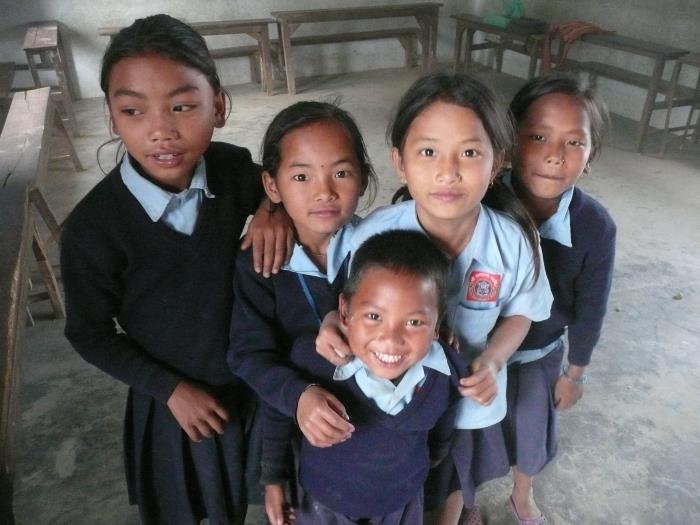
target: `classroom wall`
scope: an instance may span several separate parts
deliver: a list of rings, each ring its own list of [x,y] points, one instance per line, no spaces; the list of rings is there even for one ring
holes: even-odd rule
[[[63,24],[62,31],[72,75],[77,82],[77,90],[80,97],[93,97],[101,95],[98,83],[100,60],[109,39],[97,35],[98,26],[126,25],[135,18],[157,12],[166,12],[189,21],[268,17],[271,10],[334,7],[358,5],[407,3],[412,0],[153,0],[147,2],[132,0],[0,0],[0,60],[24,61],[21,45],[27,22],[57,18]],[[586,20],[629,36],[653,40],[700,52],[700,11],[697,0],[543,0],[524,0],[527,15],[555,22],[576,19]],[[306,47],[295,50],[295,62],[299,76],[400,66],[403,60],[403,50],[395,40]],[[469,12],[481,15],[500,12],[501,0],[443,0],[438,47],[439,59],[449,62],[453,57],[454,26],[448,15],[460,12]],[[600,85],[601,92],[615,112],[634,119],[639,118],[644,100],[643,90],[602,79]],[[602,58],[598,54],[611,54],[604,60],[643,72],[650,72],[650,60],[605,50],[573,48],[572,56],[588,59]],[[231,59],[219,62],[224,83],[228,85],[251,81],[247,59]],[[524,77],[527,70],[526,57],[513,53],[506,53],[504,71]],[[346,23],[323,27],[325,31],[387,27],[387,21]],[[251,41],[244,36],[208,38],[212,46],[232,45]],[[30,81],[28,74],[19,73],[15,85],[28,85]],[[685,75],[682,81],[689,86],[694,83],[695,75]],[[492,59],[488,52],[483,52],[478,60],[486,62]],[[306,26],[299,29],[299,34],[313,31],[313,27]],[[657,115],[654,122],[659,126],[662,115]],[[666,76],[670,76],[671,67],[667,67]]]

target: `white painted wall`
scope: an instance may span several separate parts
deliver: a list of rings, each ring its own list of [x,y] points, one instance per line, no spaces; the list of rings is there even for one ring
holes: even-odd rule
[[[0,0],[0,60],[24,61],[21,46],[26,25],[32,21],[54,19],[61,21],[64,40],[73,77],[77,82],[77,91],[81,97],[100,96],[98,80],[101,55],[107,44],[107,38],[97,36],[98,26],[125,25],[135,18],[162,11],[189,21],[268,17],[271,10],[334,7],[358,5],[407,3],[412,0],[232,0],[96,0]],[[586,20],[625,35],[656,41],[700,52],[700,0],[524,0],[527,15],[555,22],[576,19]],[[295,50],[298,76],[400,66],[403,60],[403,51],[397,41],[377,41],[336,45],[312,46]],[[501,0],[444,0],[441,15],[438,54],[442,61],[451,61],[453,54],[454,26],[448,15],[460,12],[469,12],[481,15],[500,12]],[[600,91],[615,112],[635,119],[639,118],[644,99],[643,91],[633,87],[601,79]],[[597,58],[643,72],[649,72],[652,64],[647,59],[587,46],[576,46],[571,57]],[[233,59],[219,62],[224,84],[247,83],[250,79],[247,59]],[[527,65],[525,57],[513,53],[506,53],[504,71],[525,77]],[[345,30],[387,27],[390,21],[353,22],[324,27],[322,31]],[[212,46],[246,42],[246,37],[221,37],[209,40]],[[16,85],[26,85],[30,82],[28,75],[18,74]],[[682,82],[688,85],[694,84],[696,73],[684,75]],[[300,28],[299,34],[315,31],[313,26]],[[667,67],[666,76],[670,76],[671,67]]]

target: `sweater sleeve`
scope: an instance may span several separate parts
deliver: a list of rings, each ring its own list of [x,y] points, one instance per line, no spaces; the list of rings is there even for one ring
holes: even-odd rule
[[[82,207],[69,218],[62,234],[61,269],[65,292],[67,316],[65,334],[78,353],[87,361],[120,381],[165,403],[183,377],[151,357],[119,328],[115,320],[119,313],[123,294],[123,284],[119,276],[126,264],[126,256],[109,237],[105,229],[98,226],[105,217],[101,219],[88,212],[90,208]]]
[[[265,278],[253,271],[251,254],[243,251],[237,258],[234,279],[234,302],[231,325],[230,344],[227,354],[227,361],[231,370],[249,384],[264,401],[286,416],[294,418],[299,398],[309,383],[290,363],[289,351],[276,324],[276,296],[274,286],[275,276]]]
[[[265,485],[276,484],[281,484],[292,478],[290,469],[292,468],[292,438],[296,425],[292,419],[280,413],[266,403],[262,403],[263,415],[263,433],[261,467],[261,483]]]
[[[611,287],[615,253],[616,228],[611,219],[608,224],[598,232],[595,240],[592,244],[593,248],[586,255],[583,264],[581,273],[576,277],[574,284],[574,302],[575,318],[568,328],[569,351],[568,360],[572,365],[581,366],[587,366],[590,361],[592,352],[600,337],[604,317],[606,313],[608,297]]]

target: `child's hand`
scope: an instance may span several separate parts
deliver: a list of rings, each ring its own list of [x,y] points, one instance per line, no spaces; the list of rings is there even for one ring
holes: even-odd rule
[[[291,525],[295,520],[294,511],[286,500],[283,487],[280,485],[265,485],[265,508],[268,519],[271,525]]]
[[[344,407],[336,397],[320,387],[316,386],[310,386],[301,395],[298,403],[296,417],[299,426],[304,435],[313,446],[320,447],[329,447],[351,438],[351,433],[355,430],[353,425],[348,422],[349,418]]]
[[[281,267],[291,255],[294,244],[294,236],[293,223],[282,206],[272,204],[266,197],[251,220],[240,248],[245,250],[253,246],[253,262],[256,273],[262,272],[265,277],[269,277],[271,273],[277,273]]]
[[[338,311],[335,310],[328,313],[323,320],[316,339],[316,352],[322,356],[322,357],[336,366],[341,366],[346,364],[353,358],[353,354],[347,343],[346,337],[342,329],[339,317]]]
[[[181,381],[176,387],[167,402],[168,407],[180,426],[193,442],[199,442],[203,437],[210,438],[214,433],[223,434],[225,426],[229,418],[227,410],[213,397],[203,389],[185,381]]]
[[[474,359],[470,365],[471,375],[465,378],[460,379],[460,394],[464,397],[468,397],[485,406],[490,405],[497,395],[497,381],[496,379],[499,369],[498,365],[483,354]]]
[[[555,407],[560,410],[565,410],[574,406],[583,395],[583,385],[575,384],[563,375],[561,375],[556,382],[554,393],[554,399]]]

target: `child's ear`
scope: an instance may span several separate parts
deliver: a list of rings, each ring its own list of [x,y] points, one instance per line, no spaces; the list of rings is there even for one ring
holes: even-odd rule
[[[225,124],[226,116],[226,98],[224,90],[220,89],[214,100],[214,126],[218,128],[222,128]]]
[[[350,316],[350,307],[348,301],[343,294],[339,294],[339,306],[338,308],[341,327],[346,328],[348,327]]]
[[[271,176],[269,172],[263,171],[262,175],[262,179],[264,190],[271,202],[277,204],[281,202],[282,200],[277,187],[275,179]]]
[[[407,182],[405,174],[404,165],[401,154],[400,149],[392,146],[391,153],[391,158],[394,169],[398,176],[402,185],[405,185]]]
[[[494,156],[494,160],[492,170],[491,178],[491,182],[493,182],[500,172],[504,165],[505,161],[506,155],[505,151],[501,151],[501,152]]]

